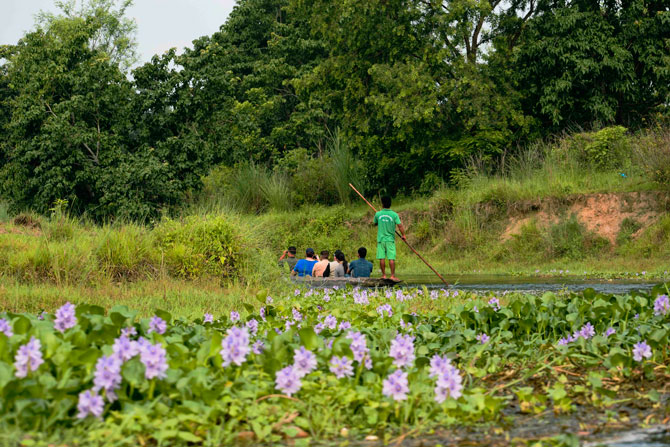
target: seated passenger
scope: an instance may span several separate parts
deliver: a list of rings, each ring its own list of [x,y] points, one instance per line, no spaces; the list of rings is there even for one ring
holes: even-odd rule
[[[337,267],[333,265],[336,261],[338,253],[341,253],[344,258],[342,265],[345,273],[345,277],[350,275],[347,274],[348,268],[348,263],[346,259],[346,257],[342,251],[338,249],[339,250],[336,250],[334,254],[336,259],[332,262],[331,263],[331,271],[332,273],[334,267]]]
[[[278,264],[284,271],[288,265],[288,271],[291,272],[299,260],[296,257],[296,252],[297,250],[295,246],[291,246],[283,252],[282,256],[278,259]]]
[[[329,277],[330,273],[329,250],[323,250],[320,254],[320,261],[315,264],[312,271],[311,275],[314,277]]]
[[[358,249],[359,259],[353,261],[349,264],[349,268],[348,273],[353,277],[365,278],[369,277],[373,269],[373,264],[365,259],[367,254],[367,250],[364,246]]]
[[[297,262],[291,273],[292,276],[296,276],[296,275],[301,277],[306,276],[311,276],[314,265],[318,262],[315,256],[315,251],[311,248],[306,249],[306,258],[298,261]]]
[[[336,252],[334,261],[330,263],[330,270],[331,274],[330,277],[337,278],[345,278],[345,270],[344,266],[345,260],[344,254],[340,251],[341,252]]]

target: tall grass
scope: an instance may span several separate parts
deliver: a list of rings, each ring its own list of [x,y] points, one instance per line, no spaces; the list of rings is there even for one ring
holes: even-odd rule
[[[337,192],[340,203],[346,204],[350,203],[353,192],[349,185],[350,183],[356,185],[360,188],[363,179],[361,165],[360,161],[355,157],[339,129],[337,128],[329,142],[329,155],[332,168],[329,172],[329,177]]]
[[[290,182],[285,175],[277,172],[270,174],[266,171],[259,186],[262,195],[270,209],[276,211],[290,211],[293,207]]]

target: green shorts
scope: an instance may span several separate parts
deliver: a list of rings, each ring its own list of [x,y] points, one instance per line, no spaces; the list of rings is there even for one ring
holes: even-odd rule
[[[386,242],[377,242],[377,254],[376,259],[383,259],[396,260],[396,247],[395,242],[391,241]]]

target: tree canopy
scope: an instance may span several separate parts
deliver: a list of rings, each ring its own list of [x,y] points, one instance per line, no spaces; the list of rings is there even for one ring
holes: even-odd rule
[[[280,172],[301,158],[325,155],[335,132],[361,162],[368,188],[396,191],[428,190],[472,157],[494,159],[505,151],[566,128],[618,124],[633,128],[667,117],[670,103],[670,12],[667,2],[656,0],[593,1],[573,0],[240,0],[218,32],[198,39],[180,55],[175,48],[130,71],[136,60],[134,22],[125,16],[131,0],[58,1],[62,14],[39,16],[37,26],[14,45],[2,47],[0,57],[0,194],[17,209],[48,210],[57,199],[67,199],[76,210],[100,219],[123,216],[133,218],[152,216],[180,202],[184,195],[201,187],[201,178],[214,166],[234,167],[252,162]]]

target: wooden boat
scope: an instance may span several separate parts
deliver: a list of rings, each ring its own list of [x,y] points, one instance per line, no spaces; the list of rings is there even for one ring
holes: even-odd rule
[[[351,285],[354,287],[387,287],[397,285],[403,281],[394,281],[389,279],[375,278],[353,278],[349,277],[341,278],[329,278],[305,276],[304,277],[292,276],[291,281],[295,283],[309,285],[310,287],[331,288],[334,286],[343,287],[347,285]]]

